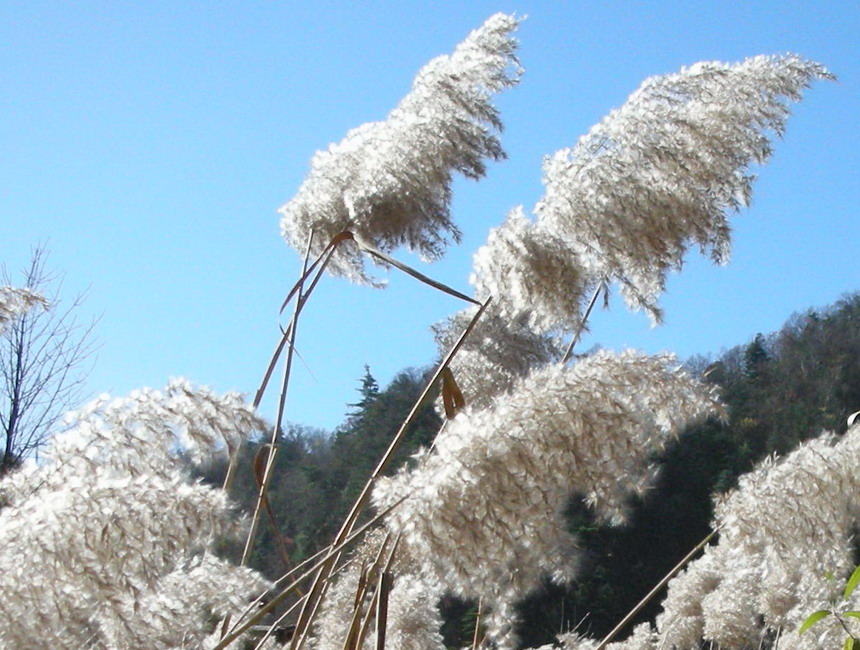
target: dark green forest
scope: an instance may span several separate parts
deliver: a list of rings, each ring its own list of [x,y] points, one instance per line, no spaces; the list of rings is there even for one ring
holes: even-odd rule
[[[709,533],[713,495],[732,489],[740,476],[769,454],[781,454],[825,430],[844,432],[848,415],[860,409],[860,293],[855,293],[826,308],[793,315],[778,333],[762,334],[721,354],[718,358],[696,357],[685,362],[693,373],[719,386],[728,412],[724,421],[712,420],[685,432],[658,459],[663,471],[655,489],[631,505],[629,523],[621,528],[598,525],[576,495],[571,495],[567,515],[585,553],[580,579],[565,587],[547,584],[522,603],[521,641],[528,647],[550,642],[558,632],[572,629],[601,638],[685,555]],[[268,520],[262,522],[251,564],[273,578],[327,545],[425,384],[428,371],[406,369],[382,390],[368,369],[357,381],[357,399],[345,421],[332,433],[291,424],[281,434],[269,497],[282,545]],[[431,443],[441,423],[431,401],[423,405],[390,471],[407,461],[413,451]],[[448,645],[459,648],[471,642],[475,604],[449,599],[443,605]],[[233,495],[241,507],[252,509],[258,492],[253,467],[261,442],[243,448]],[[632,624],[653,617],[659,611],[659,595]],[[204,480],[220,481],[227,467],[215,466],[207,469]]]

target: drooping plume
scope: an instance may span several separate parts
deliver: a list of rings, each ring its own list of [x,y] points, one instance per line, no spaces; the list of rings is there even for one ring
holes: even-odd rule
[[[779,461],[772,458],[741,478],[737,489],[716,506],[715,526],[721,527],[719,543],[672,581],[657,623],[661,643],[667,647],[698,648],[702,639],[724,647],[757,647],[763,637],[781,632],[779,648],[806,649],[841,646],[846,634],[835,619],[823,621],[803,637],[796,634],[801,622],[812,612],[828,606],[839,584],[826,579],[829,572],[843,579],[853,568],[854,537],[860,513],[860,481],[856,470],[860,459],[860,425],[853,426],[840,440],[828,433],[802,445]],[[860,608],[860,597],[856,592],[846,607],[852,609]]]
[[[144,647],[183,648],[202,647],[202,640],[212,633],[215,617],[239,612],[268,585],[259,575],[244,567],[233,566],[212,555],[216,541],[236,535],[242,529],[224,492],[191,480],[183,454],[203,459],[226,450],[263,424],[236,394],[220,396],[175,380],[163,391],[142,390],[125,399],[101,399],[70,417],[68,430],[51,440],[40,463],[31,462],[4,477],[0,489],[0,591],[5,595],[0,606],[0,638],[11,647],[89,648],[118,650]]]
[[[415,468],[379,482],[373,498],[380,509],[408,497],[386,520],[414,557],[423,558],[428,579],[466,597],[480,597],[494,610],[488,624],[496,640],[507,639],[514,616],[513,604],[547,576],[564,581],[575,571],[575,546],[560,515],[572,493],[581,493],[600,517],[612,520],[623,519],[628,496],[646,489],[654,475],[650,454],[662,448],[669,436],[691,420],[711,414],[717,406],[710,391],[673,365],[670,357],[647,357],[630,351],[619,354],[600,352],[570,367],[555,364],[531,373],[485,409],[465,408],[438,436],[433,451],[419,456]]]
[[[698,63],[675,74],[648,78],[621,108],[610,113],[571,149],[564,149],[547,158],[544,166],[546,193],[535,209],[540,225],[565,238],[591,276],[617,281],[628,307],[645,310],[656,322],[661,318],[658,303],[669,270],[679,269],[688,246],[695,243],[718,264],[726,262],[731,248],[728,215],[749,203],[754,178],[749,165],[766,162],[771,154],[770,134],[782,135],[789,112],[787,102],[799,100],[801,91],[814,79],[831,77],[823,66],[792,55],[772,57],[758,56],[733,65],[714,62]]]
[[[515,55],[516,42],[511,35],[520,20],[508,15],[496,14],[469,35],[451,54],[431,60],[418,74],[410,91],[384,121],[365,124],[349,132],[343,141],[315,154],[309,174],[294,197],[280,209],[282,234],[290,245],[303,254],[311,231],[315,234],[312,252],[318,254],[336,234],[348,229],[363,240],[386,252],[404,245],[431,260],[442,256],[449,239],[459,240],[459,232],[450,215],[450,184],[455,171],[476,180],[485,174],[485,159],[498,160],[505,156],[495,132],[503,126],[491,99],[495,93],[517,82],[519,71]],[[371,282],[360,251],[350,243],[343,243],[328,269],[357,282]]]

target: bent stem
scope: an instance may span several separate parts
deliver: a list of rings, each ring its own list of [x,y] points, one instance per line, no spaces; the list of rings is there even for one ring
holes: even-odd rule
[[[248,562],[259,522],[259,515],[261,507],[266,504],[266,495],[271,481],[275,455],[277,451],[277,437],[281,429],[295,348],[296,333],[298,318],[340,243],[352,237],[350,233],[341,233],[333,238],[321,255],[309,266],[310,249],[313,238],[313,231],[309,237],[303,263],[302,275],[289,293],[281,312],[292,297],[296,298],[293,315],[276,347],[254,399],[253,408],[258,409],[275,367],[284,349],[288,348],[275,423],[269,444],[270,450],[260,483],[257,502],[254,511],[242,559],[243,567]],[[235,475],[235,469],[238,456],[238,449],[232,456],[223,488],[228,491]],[[316,273],[307,290],[304,290],[304,284],[316,268]]]
[[[255,395],[252,407],[257,410],[261,402],[266,386],[283,349],[292,328],[292,323],[290,323],[281,338],[271,358],[262,382]],[[240,444],[232,453],[222,488],[225,492],[230,490],[235,476],[236,466],[238,460]],[[302,275],[290,295],[303,285],[302,284],[312,268],[318,263],[319,259],[314,262],[309,268],[308,264],[311,246],[314,234],[312,231],[309,236],[303,262]]]
[[[443,284],[435,281],[358,240],[348,231],[337,234],[312,264],[308,264],[313,233],[309,237],[301,276],[289,293],[281,307],[281,312],[295,296],[294,314],[275,349],[254,400],[254,408],[258,407],[278,360],[286,347],[287,351],[276,419],[269,445],[270,451],[267,458],[241,562],[243,566],[247,565],[253,548],[262,507],[266,504],[266,496],[272,477],[277,439],[282,423],[294,352],[298,318],[309,296],[317,285],[339,244],[348,240],[354,241],[364,251],[438,290],[481,306],[468,327],[428,384],[399,430],[379,464],[371,476],[332,545],[336,546],[352,533],[358,516],[368,501],[372,486],[387,466],[426,397],[489,303],[490,299],[482,304]],[[327,579],[340,554],[324,562],[302,609],[291,647],[301,647],[321,599],[320,585]],[[228,490],[234,476],[237,452],[232,457],[224,485]],[[303,285],[315,270],[315,275],[306,292]]]
[[[284,365],[284,370],[275,423],[273,427],[270,442],[270,451],[267,455],[265,467],[260,484],[257,501],[254,509],[246,542],[241,561],[241,566],[247,566],[253,546],[259,522],[260,514],[272,477],[278,437],[281,430],[294,353],[296,334],[299,315],[304,304],[303,295],[304,278],[307,272],[307,262],[313,237],[313,232],[309,235],[303,268],[303,274],[298,286],[298,292],[294,311],[289,330],[289,345]],[[309,293],[314,288],[312,284]]]
[[[310,296],[318,284],[334,253],[338,244],[348,238],[343,236],[350,233],[342,233],[336,236],[319,257],[308,267],[305,258],[305,268],[301,277],[290,291],[280,309],[281,314],[292,297],[298,293],[295,309],[295,313],[301,312]],[[254,407],[258,407],[261,402],[269,381],[282,352],[292,335],[293,324],[295,319],[295,314],[293,318],[288,324],[286,329],[282,329],[282,335],[271,357],[260,386],[255,394]],[[311,273],[319,265],[317,271],[307,290],[302,292],[304,282],[310,277]]]

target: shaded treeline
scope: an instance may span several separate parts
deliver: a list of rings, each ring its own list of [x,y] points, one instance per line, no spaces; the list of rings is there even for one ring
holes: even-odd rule
[[[655,490],[631,505],[633,512],[629,525],[619,528],[596,525],[581,502],[573,498],[570,508],[571,522],[588,552],[578,581],[566,589],[550,586],[524,604],[523,643],[549,642],[560,629],[578,628],[597,638],[609,632],[668,571],[709,533],[713,510],[713,495],[734,488],[737,478],[771,453],[785,453],[825,429],[844,433],[848,415],[860,409],[860,293],[847,296],[828,309],[810,311],[792,316],[778,333],[756,336],[753,341],[726,351],[716,359],[697,357],[688,361],[688,367],[708,381],[720,385],[727,412],[726,422],[709,421],[686,432],[659,460],[663,470]],[[630,624],[653,618],[659,610],[660,595]]]
[[[727,410],[726,422],[710,421],[686,432],[658,459],[663,468],[656,488],[632,504],[630,523],[620,528],[597,524],[580,499],[571,498],[568,518],[586,552],[579,580],[565,588],[547,584],[523,603],[520,636],[524,647],[550,642],[558,632],[575,628],[591,636],[604,636],[710,529],[713,495],[733,488],[738,477],[770,453],[784,453],[825,429],[844,432],[848,415],[860,409],[860,293],[845,297],[830,308],[793,315],[780,331],[728,350],[715,359],[695,356],[687,365],[705,381],[720,385]],[[426,372],[405,370],[381,391],[368,369],[359,384],[359,398],[345,422],[333,434],[292,424],[282,434],[269,498],[293,564],[326,547],[425,384]],[[392,471],[419,447],[431,443],[442,422],[430,403],[424,405],[395,460]],[[449,620],[444,632],[453,648],[470,644],[476,603],[460,603],[452,598],[442,604]],[[251,564],[273,578],[281,574],[285,566],[269,524],[261,525]],[[244,448],[233,496],[243,508],[253,508],[257,490],[251,467],[260,444]],[[660,595],[638,617],[636,622],[653,617],[659,609]],[[210,467],[205,479],[221,480],[225,467]]]
[[[290,423],[280,436],[268,498],[289,552],[291,564],[300,562],[329,544],[406,416],[425,387],[427,378],[423,371],[410,369],[400,372],[382,392],[367,368],[359,388],[360,400],[350,406],[352,411],[334,433]],[[411,426],[389,469],[393,471],[421,446],[430,445],[442,423],[429,402],[422,409]],[[254,461],[262,443],[269,441],[266,433],[258,443],[245,446],[241,451],[236,478],[231,494],[244,511],[252,511],[257,499],[257,484],[253,471]],[[250,564],[272,579],[280,576],[286,568],[269,522],[263,521],[260,526]],[[226,471],[226,463],[206,469],[204,480],[220,483]],[[241,554],[241,549],[229,549],[232,553]]]

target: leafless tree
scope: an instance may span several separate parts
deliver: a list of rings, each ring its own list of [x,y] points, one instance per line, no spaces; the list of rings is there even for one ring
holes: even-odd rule
[[[81,323],[76,315],[86,296],[78,294],[68,304],[59,299],[64,277],[47,267],[48,252],[42,244],[33,249],[28,267],[22,269],[20,278],[12,278],[4,265],[0,271],[0,284],[27,288],[45,297],[48,306],[31,309],[14,320],[0,336],[0,434],[3,444],[0,454],[0,476],[29,456],[35,454],[50,434],[53,427],[65,411],[77,405],[82,396],[83,385],[90,368],[89,361],[94,351],[93,330],[96,322]]]

